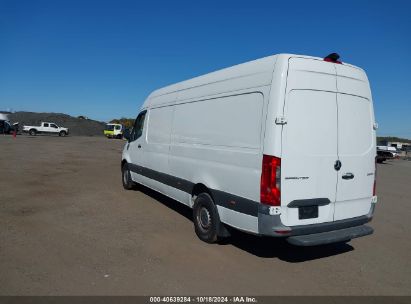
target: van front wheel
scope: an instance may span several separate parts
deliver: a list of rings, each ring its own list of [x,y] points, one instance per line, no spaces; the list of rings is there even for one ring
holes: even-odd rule
[[[218,235],[218,229],[220,222],[217,209],[211,197],[208,193],[202,193],[197,196],[193,208],[193,219],[195,231],[198,237],[203,241],[209,243],[213,243],[217,241]]]
[[[131,178],[131,174],[127,163],[125,163],[122,167],[122,182],[124,189],[129,190],[135,188],[135,184]]]

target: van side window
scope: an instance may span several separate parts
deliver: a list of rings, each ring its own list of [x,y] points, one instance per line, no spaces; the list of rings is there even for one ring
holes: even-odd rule
[[[49,127],[49,124],[48,123],[44,123],[43,127],[44,126],[45,127]]]
[[[143,134],[143,130],[146,113],[146,111],[142,111],[137,117],[134,124],[133,130],[131,136],[131,140],[133,141],[139,138]]]

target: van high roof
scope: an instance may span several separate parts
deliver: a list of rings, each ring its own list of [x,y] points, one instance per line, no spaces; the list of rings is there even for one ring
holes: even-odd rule
[[[199,87],[205,84],[208,84],[213,82],[218,83],[218,82],[232,78],[240,78],[256,74],[262,74],[267,85],[270,84],[275,63],[277,59],[282,60],[287,60],[291,57],[295,57],[318,60],[324,60],[324,58],[303,55],[289,54],[286,53],[282,54],[278,54],[265,57],[218,70],[210,73],[206,74],[187,80],[173,84],[167,86],[156,90],[150,94],[147,100],[164,95],[178,92],[190,88]],[[364,73],[362,69],[356,66],[348,64],[344,62],[343,64],[359,70]]]

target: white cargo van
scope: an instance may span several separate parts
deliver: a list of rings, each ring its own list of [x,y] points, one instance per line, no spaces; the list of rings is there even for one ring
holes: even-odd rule
[[[286,238],[290,244],[307,246],[346,241],[373,233],[372,228],[363,225],[371,220],[376,202],[375,189],[376,126],[369,83],[365,72],[360,68],[338,61],[338,55],[334,53],[324,58],[283,54],[268,57],[231,67],[154,91],[146,100],[136,119],[133,130],[124,148],[121,167],[124,188],[130,189],[136,184],[142,184],[193,208],[194,227],[199,238],[209,243],[228,235],[227,225],[252,234]]]

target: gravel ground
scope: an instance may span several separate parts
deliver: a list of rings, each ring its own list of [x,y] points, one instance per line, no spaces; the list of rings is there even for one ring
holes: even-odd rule
[[[411,162],[399,160],[378,165],[378,187],[379,200],[374,220],[370,224],[375,230],[374,235],[354,240],[347,244],[305,248],[294,247],[284,242],[237,233],[227,243],[211,245],[201,242],[195,235],[191,218],[191,210],[163,196],[146,189],[139,191],[126,191],[122,189],[119,163],[123,141],[106,139],[101,137],[58,137],[0,136],[0,295],[256,295],[411,295],[411,244],[410,240]]]

